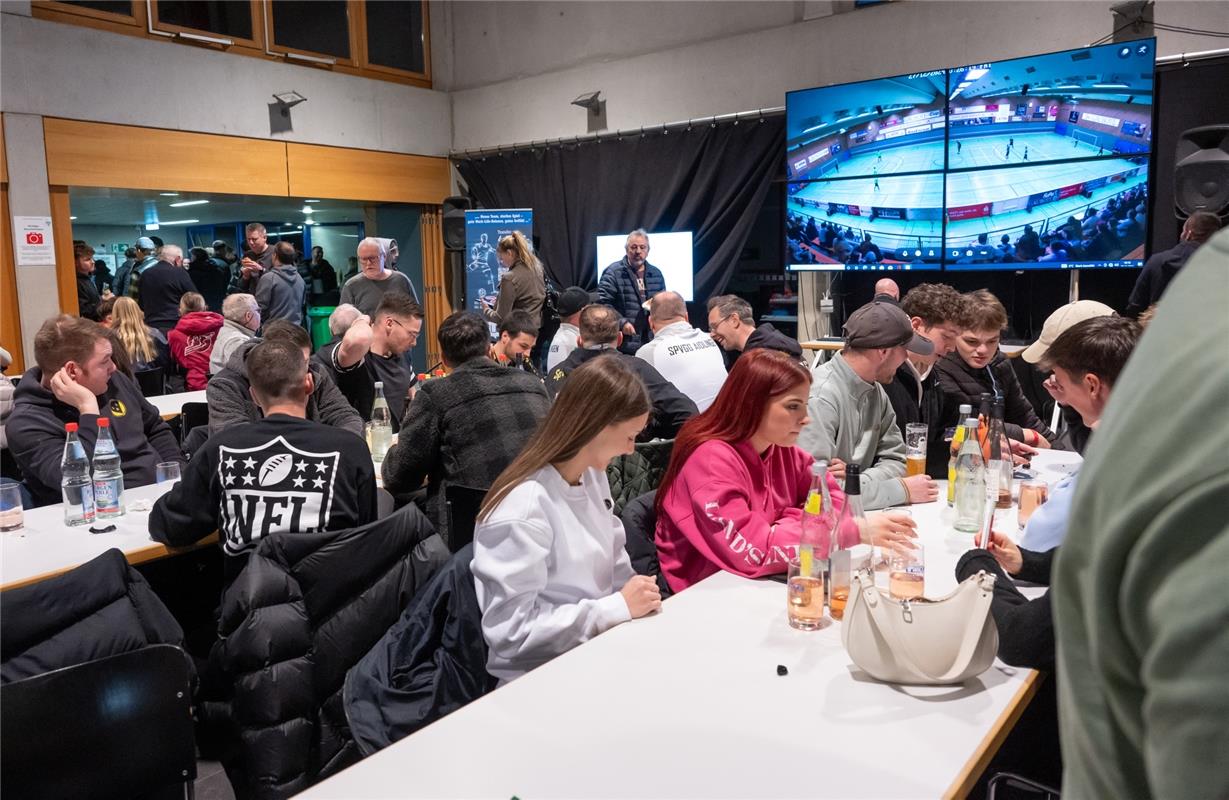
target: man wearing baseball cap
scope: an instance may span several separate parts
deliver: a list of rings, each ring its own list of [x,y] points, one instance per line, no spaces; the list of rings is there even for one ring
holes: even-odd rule
[[[564,290],[559,296],[557,307],[560,318],[560,326],[549,346],[546,365],[548,372],[552,370],[576,349],[579,332],[578,322],[581,309],[596,301],[589,292],[578,286],[573,286]]]
[[[797,444],[818,459],[828,460],[836,477],[843,477],[845,463],[856,463],[861,469],[861,490],[865,508],[872,509],[911,503],[932,502],[937,496],[937,483],[926,474],[906,478],[905,447],[891,404],[882,384],[890,383],[909,352],[929,356],[935,348],[930,340],[915,333],[909,317],[895,304],[875,300],[854,312],[844,325],[845,348],[829,361],[815,368],[808,407],[811,424],[803,429]]]
[[[1044,385],[1050,373],[1037,367],[1045,358],[1050,346],[1060,335],[1073,326],[1088,319],[1115,315],[1114,309],[1105,304],[1090,300],[1079,300],[1060,307],[1047,317],[1038,340],[1021,352],[1020,364],[1013,364],[1023,392],[1043,420],[1050,421],[1056,404],[1060,406],[1065,430],[1053,445],[1057,449],[1070,449],[1082,453],[1091,433],[1077,411],[1069,405],[1058,404]]]
[[[114,281],[113,292],[116,297],[127,296],[130,285],[134,277],[157,262],[155,251],[157,246],[151,237],[139,237],[132,248],[135,252],[133,263],[126,268],[122,265],[118,270]]]

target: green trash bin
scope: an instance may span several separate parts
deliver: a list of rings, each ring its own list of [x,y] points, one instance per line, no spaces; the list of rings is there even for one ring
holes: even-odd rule
[[[329,317],[336,307],[331,305],[324,307],[309,307],[307,312],[309,321],[309,328],[313,352],[328,343],[332,337],[329,328]]]

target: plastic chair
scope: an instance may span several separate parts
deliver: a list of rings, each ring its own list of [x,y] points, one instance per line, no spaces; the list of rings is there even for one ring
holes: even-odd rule
[[[137,371],[134,374],[142,393],[146,397],[159,396],[165,394],[165,370],[161,367]]]
[[[195,428],[199,426],[207,426],[209,421],[209,411],[208,404],[204,402],[190,402],[183,404],[180,415],[181,423],[181,444],[186,441],[188,434]]]
[[[487,492],[486,488],[482,489],[451,484],[445,486],[446,542],[451,553],[455,553],[472,542],[474,529],[478,512]]]
[[[997,800],[998,794],[1000,790],[1012,788],[1021,788],[1029,792],[1029,797],[1040,796],[1047,800],[1059,800],[1060,796],[1059,790],[1012,773],[1002,772],[994,775],[987,784],[987,800]],[[1006,799],[1018,797],[1018,793],[1005,794]]]
[[[0,701],[5,720],[0,732],[0,759],[5,764],[0,776],[0,792],[6,797],[116,798],[141,796],[192,797],[196,768],[190,685],[187,657],[177,646],[161,644],[49,672],[0,687]]]

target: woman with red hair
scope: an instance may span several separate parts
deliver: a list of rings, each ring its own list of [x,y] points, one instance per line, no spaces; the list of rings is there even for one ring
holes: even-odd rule
[[[682,426],[675,442],[669,467],[658,490],[656,540],[661,568],[671,588],[677,592],[722,569],[751,578],[785,572],[789,561],[797,557],[801,530],[801,510],[810,487],[812,455],[794,445],[801,430],[808,423],[807,404],[812,375],[796,360],[776,351],[762,349],[749,351],[738,359],[711,407]],[[838,540],[843,547],[874,540],[891,545],[914,537],[911,517],[890,513],[872,515],[860,526],[850,523],[838,532]],[[828,487],[837,510],[844,505],[844,494],[829,474]]]

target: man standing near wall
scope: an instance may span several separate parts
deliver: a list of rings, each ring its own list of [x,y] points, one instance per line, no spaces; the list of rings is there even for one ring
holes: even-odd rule
[[[197,291],[183,264],[182,250],[178,245],[169,244],[162,246],[160,261],[131,279],[129,293],[136,298],[144,313],[146,324],[156,328],[165,334],[175,327],[179,320],[179,302],[185,293]]]
[[[642,321],[648,318],[643,305],[656,294],[666,288],[662,271],[646,262],[650,247],[648,233],[639,228],[629,233],[625,242],[625,255],[623,259],[608,266],[600,279],[598,287],[598,303],[614,307],[621,315],[620,323],[623,340],[620,350],[633,355],[639,347],[653,336]]]
[[[273,267],[262,274],[256,286],[255,297],[259,307],[261,318],[266,322],[284,318],[298,326],[302,324],[306,286],[294,265],[296,254],[294,247],[289,242],[281,241],[274,248]]]
[[[248,223],[245,229],[245,241],[248,248],[239,264],[240,270],[231,283],[231,291],[254,293],[257,282],[265,271],[273,268],[274,248],[268,245],[267,232],[263,224],[258,222]]]
[[[154,254],[156,246],[153,240],[149,237],[139,237],[132,248],[131,264],[128,260],[121,266],[117,272],[113,289],[115,296],[120,297],[128,295],[129,287],[135,276],[145,269],[158,262]]]
[[[361,273],[346,281],[341,292],[340,303],[354,305],[363,314],[373,317],[385,294],[390,291],[401,291],[417,302],[418,298],[414,285],[407,276],[395,269],[391,254],[385,242],[392,241],[368,237],[359,242],[357,253]]]

